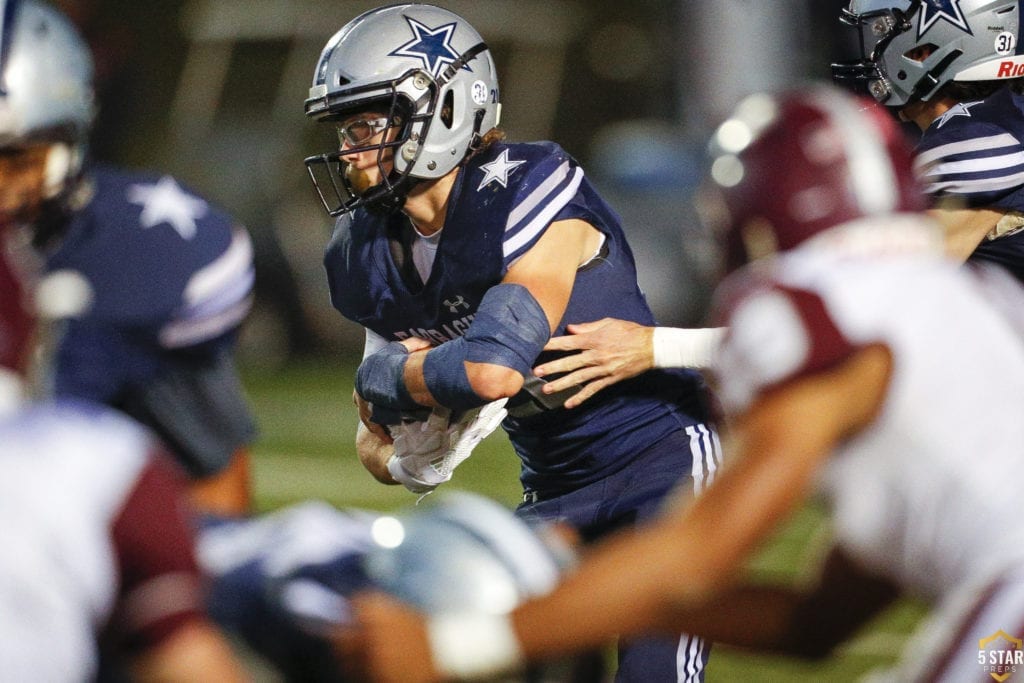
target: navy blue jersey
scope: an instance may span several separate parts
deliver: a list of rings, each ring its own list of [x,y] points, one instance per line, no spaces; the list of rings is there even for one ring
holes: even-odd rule
[[[988,207],[1024,213],[1024,97],[1007,88],[1002,88],[984,100],[959,103],[931,124],[925,132],[918,146],[915,168],[924,183],[926,191],[938,200],[951,199],[968,208]],[[992,235],[980,243],[969,259],[997,263],[1007,268],[1019,279],[1024,281],[1024,232],[1018,230],[996,236]]]
[[[469,160],[460,171],[449,200],[444,226],[430,275],[424,284],[393,246],[409,228],[408,218],[402,213],[385,216],[360,210],[340,218],[324,258],[333,304],[343,315],[390,341],[416,336],[438,344],[465,334],[485,292],[502,281],[510,266],[536,243],[553,221],[584,219],[607,237],[601,256],[579,270],[566,312],[555,333],[560,335],[568,324],[613,317],[653,326],[655,320],[637,283],[635,263],[617,215],[598,195],[574,159],[553,142],[497,144]],[[529,417],[506,419],[504,425],[523,464],[522,483],[529,490],[552,493],[575,489],[628,465],[633,457],[653,442],[702,418],[696,414],[702,384],[697,372],[657,371],[617,384],[572,410],[555,409]]]
[[[55,395],[85,398],[124,409],[156,429],[178,451],[185,449],[232,451],[252,436],[252,423],[225,357],[233,344],[234,333],[249,310],[254,276],[250,238],[227,214],[180,187],[173,178],[127,173],[102,166],[89,170],[89,202],[73,215],[64,238],[46,260],[47,276],[70,276],[87,285],[89,298],[86,306],[61,322],[51,379]],[[198,474],[220,467],[227,453],[216,453],[209,462],[185,464]],[[178,398],[198,404],[186,412],[174,405]]]

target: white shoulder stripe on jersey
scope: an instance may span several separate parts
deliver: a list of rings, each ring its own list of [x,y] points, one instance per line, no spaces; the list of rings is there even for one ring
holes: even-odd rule
[[[956,194],[973,194],[998,191],[1013,188],[1024,183],[1024,171],[1013,175],[987,179],[942,181],[928,184],[925,189],[928,194],[938,194],[942,192],[950,192]]]
[[[165,347],[174,348],[192,345],[219,336],[241,322],[247,314],[252,304],[252,291],[255,279],[253,264],[253,248],[248,234],[242,228],[233,231],[232,241],[223,254],[193,275],[186,287],[183,296],[183,304],[161,331],[159,337]]]
[[[213,318],[220,315],[224,311],[234,308],[237,304],[251,297],[255,278],[254,270],[251,266],[248,270],[233,280],[225,287],[217,291],[209,298],[184,307],[175,312],[174,318],[168,324],[186,324],[200,323],[204,320]]]
[[[562,183],[567,176],[570,166],[569,161],[565,161],[547,178],[539,185],[511,211],[506,223],[506,231],[520,222],[554,191],[557,186]]]
[[[938,180],[942,176],[965,173],[990,172],[1024,165],[1024,150],[997,156],[934,164],[924,170],[923,179],[929,179],[934,178]]]
[[[1020,142],[1012,135],[1008,133],[1003,133],[998,135],[975,138],[958,142],[942,145],[920,153],[915,159],[913,165],[915,172],[919,172],[924,167],[946,157],[958,154],[977,152],[1004,147],[1019,146]]]
[[[132,634],[152,626],[162,620],[180,613],[195,611],[201,608],[201,592],[197,577],[185,572],[177,572],[163,574],[153,578],[136,587],[124,597],[123,617],[127,632]]]
[[[573,170],[573,174],[567,186],[545,206],[539,214],[515,235],[504,242],[503,247],[503,255],[507,257],[526,245],[537,235],[544,230],[557,213],[576,195],[583,178],[583,171],[578,167]],[[510,222],[506,228],[506,232],[515,225]]]
[[[230,287],[252,269],[253,249],[248,233],[240,228],[233,231],[232,241],[225,252],[209,264],[196,272],[191,278],[184,292],[184,297],[186,305],[192,305],[216,296],[220,290]]]
[[[245,299],[213,316],[196,319],[176,320],[163,327],[159,334],[159,341],[164,348],[180,348],[194,345],[217,337],[229,331],[240,324],[244,320],[252,306],[253,296],[247,296]]]

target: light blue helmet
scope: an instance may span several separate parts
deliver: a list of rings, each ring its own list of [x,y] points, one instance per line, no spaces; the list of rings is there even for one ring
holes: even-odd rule
[[[377,146],[330,152],[305,159],[308,169],[327,210],[335,216],[367,204],[392,210],[400,207],[411,183],[443,177],[462,162],[485,134],[499,123],[500,107],[496,68],[490,52],[479,33],[462,17],[438,6],[422,4],[403,4],[372,9],[349,22],[328,41],[317,63],[304,112],[318,122],[333,122],[357,112],[375,108],[387,114],[393,125],[402,126],[397,139]],[[382,161],[387,148],[394,150],[393,172],[375,188],[354,188],[345,174],[344,154],[376,148]],[[332,172],[327,179],[319,179],[324,168]]]
[[[901,107],[916,101],[928,101],[950,82],[994,81],[1021,77],[1024,73],[1024,47],[1020,43],[1020,0],[851,0],[839,19],[858,30],[861,57],[858,61],[832,64],[834,80],[868,93],[886,106]],[[922,59],[914,53],[920,48],[927,48],[928,56]]]
[[[0,138],[0,148],[43,142],[52,143],[47,159],[44,199],[54,199],[65,193],[71,182],[80,173],[95,112],[92,57],[89,49],[69,20],[55,9],[39,0],[0,0]]]
[[[373,584],[430,614],[441,614],[456,611],[479,611],[495,614],[506,613],[527,598],[551,591],[571,557],[571,551],[551,536],[531,527],[496,502],[469,493],[447,493],[426,507],[421,506],[403,517],[383,517],[376,521],[373,535],[377,547],[365,557],[366,571]]]

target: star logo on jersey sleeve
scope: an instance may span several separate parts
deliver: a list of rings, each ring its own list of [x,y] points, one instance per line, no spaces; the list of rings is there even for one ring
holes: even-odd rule
[[[980,101],[965,103],[958,103],[941,115],[937,121],[936,127],[940,128],[945,125],[948,121],[954,117],[960,116],[971,117],[970,108],[981,103]]]
[[[456,61],[459,55],[450,43],[456,26],[455,22],[431,28],[410,17],[405,17],[413,32],[414,38],[388,54],[392,56],[400,56],[417,58],[423,63],[424,69],[436,77],[440,74],[444,67]]]
[[[207,214],[208,206],[206,202],[182,190],[171,176],[163,176],[156,184],[136,184],[128,188],[127,196],[128,202],[143,206],[139,219],[140,226],[147,229],[166,222],[185,240],[191,240],[197,233],[197,221]]]
[[[525,160],[509,160],[509,150],[505,148],[497,158],[490,162],[480,166],[480,170],[484,171],[484,177],[478,187],[477,192],[481,190],[492,182],[497,182],[503,187],[507,188],[508,178],[512,171],[519,166],[525,163]]]
[[[923,0],[921,7],[921,12],[918,31],[918,40],[939,20],[944,20],[967,33],[973,35],[960,6],[961,0]]]

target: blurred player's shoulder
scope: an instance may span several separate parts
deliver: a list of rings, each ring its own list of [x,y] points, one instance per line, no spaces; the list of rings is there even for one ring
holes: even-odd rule
[[[248,295],[253,279],[253,248],[248,233],[224,212],[184,187],[170,176],[150,175],[100,165],[91,169],[83,207],[73,215],[67,235],[47,259],[47,271],[72,271],[82,275],[92,289],[89,317],[119,324],[141,325],[162,323],[184,304],[214,298],[223,303],[214,306],[215,313],[237,304]]]
[[[4,453],[8,461],[21,457],[30,458],[35,464],[50,463],[54,473],[62,478],[75,476],[73,470],[86,477],[101,476],[105,472],[127,472],[127,477],[142,468],[148,458],[159,450],[158,442],[149,431],[123,414],[96,403],[74,399],[50,402],[31,404],[0,421],[0,441],[5,444]]]

